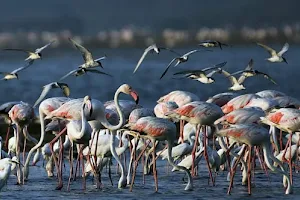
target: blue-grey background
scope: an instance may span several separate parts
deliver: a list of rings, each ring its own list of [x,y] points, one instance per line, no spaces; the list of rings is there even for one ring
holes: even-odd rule
[[[249,78],[245,83],[247,90],[239,93],[250,93],[268,89],[279,90],[300,100],[300,95],[298,86],[299,80],[299,26],[299,2],[295,0],[286,1],[272,0],[261,0],[244,1],[236,0],[226,1],[212,0],[208,1],[192,0],[154,0],[150,1],[140,0],[121,1],[113,0],[108,1],[100,0],[55,0],[47,1],[29,0],[25,1],[13,0],[1,2],[0,11],[0,47],[22,47],[34,49],[52,39],[56,33],[60,33],[60,40],[50,48],[43,51],[43,60],[38,60],[29,68],[19,73],[19,80],[5,81],[0,82],[1,102],[20,100],[33,104],[40,94],[43,85],[57,80],[66,73],[75,68],[83,62],[80,52],[76,51],[67,41],[67,37],[74,37],[82,39],[83,43],[93,54],[95,58],[107,55],[107,59],[103,61],[104,71],[111,74],[113,78],[96,74],[90,74],[79,77],[70,77],[64,81],[69,84],[71,91],[71,97],[75,98],[89,95],[104,102],[112,99],[115,91],[122,83],[129,83],[140,94],[140,104],[149,107],[154,107],[158,98],[174,90],[185,90],[197,94],[202,100],[221,92],[226,92],[230,85],[228,79],[220,75],[216,75],[214,84],[205,85],[196,81],[185,79],[177,80],[172,78],[172,74],[181,69],[199,69],[226,61],[225,69],[231,72],[245,68],[250,59],[254,58],[254,68],[270,74],[277,82],[277,86],[262,77]],[[208,176],[204,163],[201,163],[200,176],[194,180],[195,189],[192,193],[183,191],[182,173],[174,173],[167,175],[164,168],[165,162],[159,161],[159,193],[154,193],[152,176],[147,177],[146,185],[142,184],[141,172],[138,173],[135,189],[131,194],[127,189],[119,190],[116,186],[118,178],[114,173],[114,186],[110,186],[105,170],[104,175],[104,189],[96,192],[90,178],[87,184],[88,188],[86,192],[81,191],[81,179],[75,182],[70,193],[64,191],[54,191],[56,180],[47,178],[44,169],[40,167],[32,168],[30,179],[25,186],[15,186],[15,177],[10,177],[7,187],[4,191],[0,193],[0,198],[11,199],[30,199],[34,198],[45,199],[69,198],[74,199],[109,198],[113,199],[128,198],[132,199],[149,198],[160,199],[191,198],[198,199],[251,198],[247,194],[247,188],[240,185],[240,176],[237,174],[232,196],[226,196],[227,185],[225,173],[221,172],[217,178],[216,187],[208,186],[207,182]],[[169,52],[163,52],[159,55],[153,54],[148,55],[137,72],[133,75],[133,70],[148,43],[156,42],[160,45],[170,44],[159,37],[166,29],[185,31],[192,33],[204,27],[228,29],[232,30],[233,36],[228,41],[224,35],[217,37],[235,44],[222,50],[215,48],[213,52],[202,52],[192,55],[188,62],[171,69],[163,79],[159,80],[160,75],[173,57]],[[244,27],[249,27],[257,30],[272,27],[276,30],[285,30],[283,36],[270,38],[272,40],[262,40],[279,51],[286,40],[290,43],[290,50],[284,55],[290,64],[280,63],[270,63],[264,59],[269,56],[266,51],[254,44],[255,40],[244,38],[237,43],[233,39]],[[285,196],[280,176],[271,173],[270,183],[263,173],[257,170],[252,198],[290,198],[299,199],[299,175],[295,173],[294,195]],[[93,43],[99,32],[104,31],[113,35],[124,27],[129,27],[134,30],[148,31],[150,40],[143,38],[144,42],[138,43],[141,39],[135,37],[130,40],[131,45],[101,45]],[[10,52],[0,51],[0,72],[7,72],[24,65],[25,54],[18,52]],[[176,43],[171,47],[180,53],[184,53],[192,49],[198,48],[197,43]],[[60,90],[52,90],[47,97],[61,96]],[[34,136],[38,137],[39,133],[38,129],[32,132]],[[66,185],[68,170],[63,173]],[[208,34],[205,39],[216,39]],[[121,99],[131,99],[122,94]],[[65,45],[58,45],[60,41],[65,41]],[[258,36],[265,33],[258,31]],[[292,30],[285,26],[293,26]],[[116,37],[109,40],[114,42]],[[54,33],[49,35],[43,33]]]

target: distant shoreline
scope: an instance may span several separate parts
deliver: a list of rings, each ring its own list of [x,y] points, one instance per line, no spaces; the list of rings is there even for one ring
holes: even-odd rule
[[[298,44],[300,43],[300,24],[296,24],[292,25],[286,25],[280,28],[271,27],[257,28],[244,27],[239,29],[233,28],[209,28],[203,27],[196,30],[181,30],[169,29],[167,28],[158,33],[143,28],[127,27],[117,30],[103,30],[94,35],[77,35],[68,30],[64,30],[55,32],[44,31],[38,32],[21,32],[0,32],[0,48],[29,48],[38,46],[53,40],[56,40],[52,47],[64,47],[69,46],[68,38],[73,38],[84,45],[91,47],[116,48],[121,47],[144,47],[156,43],[163,46],[172,47],[183,47],[197,44],[202,41],[209,40],[217,40],[222,42],[236,45],[237,44],[249,44],[257,42],[272,43],[281,43],[288,42]]]

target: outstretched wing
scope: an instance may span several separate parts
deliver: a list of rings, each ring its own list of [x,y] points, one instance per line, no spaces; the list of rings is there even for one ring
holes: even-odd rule
[[[43,100],[48,93],[52,87],[52,85],[55,83],[51,83],[49,84],[48,84],[44,86],[43,85],[43,89],[39,97],[36,101],[33,106],[34,109],[36,106],[37,105]]]
[[[93,61],[97,62],[103,60],[107,58],[106,54],[105,56],[98,58]]]
[[[276,51],[273,49],[263,44],[259,43],[256,44],[262,47],[266,50],[268,51],[271,56],[275,56],[276,55]]]
[[[212,71],[205,76],[207,77],[211,77],[216,73],[221,73],[222,71],[222,69],[220,68],[217,69]]]
[[[181,55],[181,54],[171,49],[163,47],[160,47],[160,49],[168,50],[169,51],[175,54],[180,57]]]
[[[63,94],[67,97],[69,97],[70,93],[70,88],[69,90],[68,84],[62,83],[57,82],[57,83],[60,88],[61,90],[62,88]]]
[[[210,67],[202,69],[202,71],[206,71],[218,68],[220,68],[224,67],[227,63],[228,62],[225,62],[217,64],[212,67]]]
[[[182,56],[182,57],[191,55],[191,54],[201,51],[197,49],[194,50],[192,50],[188,52],[183,55]]]
[[[77,71],[82,69],[76,69],[74,70],[73,70],[68,73],[59,79],[60,80],[62,80],[75,73]]]
[[[7,48],[2,50],[15,51],[19,51],[24,52],[28,54],[34,53],[28,50],[23,49],[19,49]]]
[[[134,73],[135,73],[144,59],[148,53],[149,52],[155,48],[157,46],[155,45],[156,44],[152,45],[145,49],[143,54],[137,64],[133,72]]]
[[[277,85],[277,84],[273,78],[270,78],[272,77],[267,74],[262,72],[257,71],[256,74],[261,75],[263,75],[263,77],[269,80],[274,84]]]
[[[177,60],[177,58],[173,58],[170,62],[161,76],[160,79],[162,79],[165,74],[166,74],[172,63],[176,60]]]
[[[86,69],[87,72],[96,73],[106,75],[111,77],[113,76],[109,74],[98,70],[96,69],[91,69],[90,68]]]
[[[196,75],[200,74],[204,74],[206,73],[202,70],[183,70],[185,71],[180,71],[173,74],[174,75],[188,74],[186,75],[194,74],[198,74]]]
[[[54,40],[49,43],[40,48],[37,48],[35,51],[35,53],[39,53],[49,46],[56,41]]]
[[[240,77],[239,76],[238,83],[240,83],[240,84],[244,82],[247,77],[246,73],[248,73],[254,70],[253,69],[252,67],[253,65],[253,59],[251,59],[245,69]]]
[[[24,66],[16,69],[11,72],[11,74],[14,74],[19,72],[29,67],[33,62],[32,60],[32,62],[30,61],[31,62],[27,63],[28,64]]]
[[[69,38],[69,40],[81,53],[85,62],[92,61],[93,61],[93,59],[92,55],[86,48],[79,44],[74,41],[73,39]]]
[[[222,69],[221,73],[226,77],[228,78],[232,85],[237,84],[238,83],[237,79],[228,72]]]
[[[282,56],[287,50],[288,52],[289,46],[288,42],[287,44],[286,42],[280,52],[278,52],[278,56]]]

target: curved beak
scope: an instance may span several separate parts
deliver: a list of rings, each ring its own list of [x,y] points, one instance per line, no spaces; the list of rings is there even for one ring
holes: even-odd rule
[[[139,97],[137,92],[133,90],[131,90],[130,94],[133,98],[134,99],[136,104],[138,104],[139,100]]]
[[[93,108],[92,105],[91,100],[88,100],[87,103],[87,107],[89,112],[90,118],[93,112]]]

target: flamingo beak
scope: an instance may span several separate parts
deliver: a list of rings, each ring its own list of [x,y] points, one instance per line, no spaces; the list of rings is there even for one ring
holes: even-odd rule
[[[136,104],[138,104],[139,100],[139,97],[137,92],[133,90],[131,90],[130,94],[133,98],[134,99]]]
[[[93,109],[92,105],[91,100],[88,100],[87,103],[87,105],[90,117],[91,117],[93,112]]]

